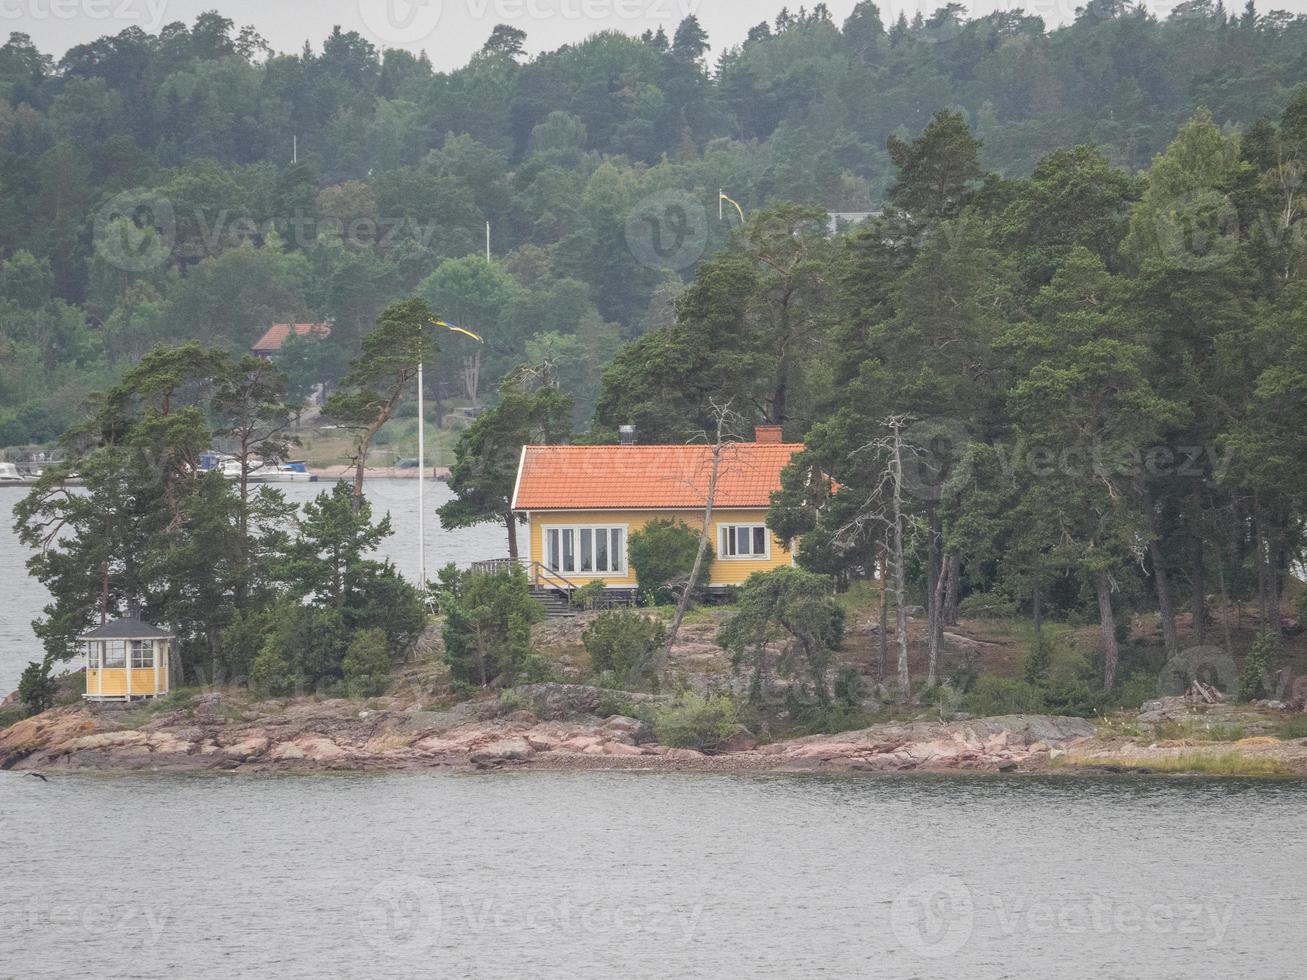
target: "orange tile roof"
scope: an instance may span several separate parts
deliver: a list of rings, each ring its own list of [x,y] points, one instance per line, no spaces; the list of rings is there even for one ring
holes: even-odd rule
[[[704,507],[711,470],[711,448],[704,445],[524,446],[513,503],[514,510],[611,509],[688,509]],[[803,448],[801,444],[740,442],[723,447],[715,507],[767,508],[771,493],[781,487],[780,473],[793,454]]]
[[[297,336],[307,336],[313,333],[326,338],[330,333],[330,325],[323,323],[298,323],[292,324],[278,323],[272,325],[265,333],[250,349],[255,352],[270,352],[280,350],[289,336],[292,326]]]

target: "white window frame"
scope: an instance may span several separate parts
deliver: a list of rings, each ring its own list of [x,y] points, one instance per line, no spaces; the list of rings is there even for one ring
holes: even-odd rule
[[[127,641],[119,639],[111,639],[104,641],[102,665],[104,669],[125,669],[128,663],[129,649]]]
[[[772,549],[772,533],[763,523],[724,523],[718,526],[716,558],[727,561],[766,561],[771,559]],[[760,553],[751,552],[743,554],[737,553],[731,554],[728,545],[728,535],[744,528],[749,529],[749,539],[751,549],[755,531],[760,528],[763,532],[764,550]],[[736,536],[738,542],[738,532]]]
[[[629,547],[629,525],[622,523],[586,523],[582,524],[552,524],[542,525],[541,544],[541,565],[551,573],[566,577],[600,578],[609,577],[624,577],[628,575],[629,563],[627,551]],[[581,530],[591,530],[591,563],[594,564],[594,531],[604,530],[609,536],[610,565],[612,556],[611,536],[613,531],[621,531],[622,547],[618,555],[620,567],[601,571],[595,570],[581,571]],[[561,559],[557,570],[553,569],[549,544],[551,531],[559,532],[559,548],[563,551],[562,532],[573,531],[573,548],[572,553],[574,569],[570,571],[563,567]]]
[[[153,640],[130,640],[129,645],[129,655],[132,669],[153,669],[155,655],[154,644]]]

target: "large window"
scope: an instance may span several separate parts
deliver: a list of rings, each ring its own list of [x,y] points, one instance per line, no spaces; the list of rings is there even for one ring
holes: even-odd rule
[[[100,669],[102,665],[103,643],[100,641],[87,641],[87,663],[88,669],[95,670]]]
[[[770,556],[770,535],[765,525],[722,525],[719,530],[718,557],[729,559],[764,559]]]
[[[126,641],[120,640],[107,640],[104,645],[105,654],[103,665],[106,669],[120,669],[126,666]]]
[[[154,668],[154,646],[153,641],[131,640],[131,665],[133,669]]]
[[[585,526],[581,527],[547,527],[544,531],[545,564],[551,570],[564,574],[622,574],[625,570],[625,527]]]

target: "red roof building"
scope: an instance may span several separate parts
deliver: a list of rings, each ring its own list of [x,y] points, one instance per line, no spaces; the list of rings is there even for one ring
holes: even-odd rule
[[[524,446],[512,508],[518,511],[632,509],[679,510],[704,508],[711,469],[710,445]],[[780,490],[782,469],[803,444],[780,443],[780,427],[759,426],[755,443],[737,442],[723,446],[714,506],[728,508],[768,508],[772,491]]]
[[[258,341],[250,349],[255,356],[268,358],[281,349],[293,330],[296,335],[301,337],[313,335],[324,338],[330,335],[331,329],[327,323],[278,323],[272,325]]]

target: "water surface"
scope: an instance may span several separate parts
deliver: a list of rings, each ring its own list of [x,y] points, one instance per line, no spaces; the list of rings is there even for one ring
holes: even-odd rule
[[[344,777],[152,776],[35,778],[0,772],[0,974],[29,977],[171,976],[693,977],[1297,977],[1307,959],[1307,846],[1301,833],[1307,783],[1285,782],[865,776],[852,778],[534,773],[463,776],[435,773]]]

